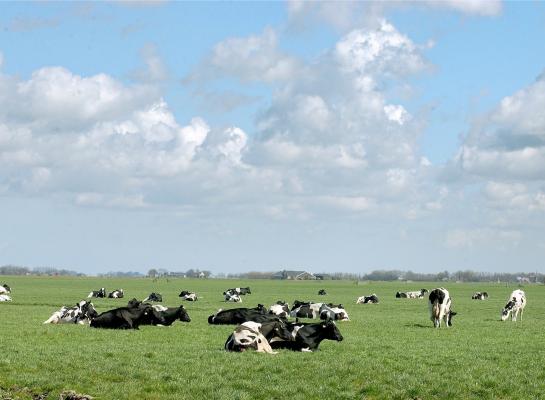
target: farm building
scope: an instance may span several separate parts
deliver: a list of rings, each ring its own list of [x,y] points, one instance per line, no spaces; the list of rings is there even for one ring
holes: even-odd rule
[[[315,280],[316,276],[309,272],[305,271],[292,271],[284,270],[276,273],[272,276],[273,279],[290,280]]]

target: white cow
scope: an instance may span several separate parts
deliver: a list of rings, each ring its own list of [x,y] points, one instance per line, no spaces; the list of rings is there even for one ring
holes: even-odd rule
[[[225,292],[224,297],[225,295],[225,301],[232,302],[242,302],[242,298],[238,294],[231,292],[227,291],[229,292]]]
[[[447,327],[452,326],[452,317],[458,313],[451,311],[451,299],[448,290],[444,288],[436,288],[431,291],[429,296],[429,300],[428,307],[429,305],[430,318],[436,328],[439,328],[441,325],[441,320],[443,319]]]
[[[0,302],[12,301],[12,299],[9,295],[5,294],[1,294],[0,297]]]
[[[271,354],[278,354],[274,352],[264,335],[260,332],[262,324],[251,321],[247,321],[237,327],[225,344],[225,349],[229,351],[242,351],[249,348],[253,348],[258,352],[263,352]]]
[[[503,309],[501,315],[501,320],[506,321],[511,313],[511,320],[516,322],[518,314],[520,314],[520,319],[522,322],[522,316],[524,308],[526,304],[526,297],[524,291],[517,289],[512,292],[506,305]]]

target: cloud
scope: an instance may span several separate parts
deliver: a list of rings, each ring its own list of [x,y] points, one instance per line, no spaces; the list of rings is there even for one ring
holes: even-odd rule
[[[447,231],[445,243],[448,248],[472,248],[480,246],[497,245],[501,243],[502,246],[517,246],[522,238],[522,233],[514,230],[503,230],[488,228],[478,228],[474,229],[459,229]]]
[[[545,109],[545,74],[542,74],[535,82],[511,95],[503,98],[495,109],[479,118],[474,122],[472,127],[457,155],[454,160],[464,173],[487,178],[500,179],[543,180],[543,172],[545,168],[545,118],[541,110]]]
[[[133,78],[139,81],[150,83],[155,83],[167,80],[169,77],[169,73],[165,64],[159,54],[157,46],[152,43],[148,43],[140,50],[140,54],[145,65],[145,68],[137,70],[132,74]]]

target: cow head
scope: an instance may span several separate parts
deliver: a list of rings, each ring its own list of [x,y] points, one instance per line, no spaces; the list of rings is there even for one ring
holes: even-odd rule
[[[6,284],[1,285],[6,289],[7,293],[11,293],[11,288]]]
[[[140,306],[143,303],[135,298],[132,299],[128,301],[127,307],[132,308],[136,308]]]
[[[456,313],[458,312],[450,311],[449,312],[447,320],[447,324],[448,326],[452,326],[452,317],[458,314]]]
[[[181,305],[178,309],[179,320],[183,322],[190,322],[191,320],[188,314],[183,305]]]
[[[342,341],[343,337],[341,333],[333,320],[327,320],[326,322],[322,323],[322,328],[325,333],[325,339],[333,340],[338,341]]]
[[[506,305],[504,309],[502,309],[501,316],[501,320],[503,321],[507,320],[507,319],[512,311],[514,306],[515,306],[515,300],[513,299],[514,300],[510,300]]]
[[[266,314],[268,311],[266,307],[262,304],[258,304],[256,308],[254,309],[257,311],[263,314]]]

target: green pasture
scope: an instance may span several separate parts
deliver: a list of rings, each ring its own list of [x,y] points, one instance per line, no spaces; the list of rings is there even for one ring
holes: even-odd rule
[[[543,286],[524,286],[528,301],[523,322],[499,321],[500,310],[515,285],[445,283],[453,300],[453,309],[458,312],[452,328],[434,329],[428,317],[427,300],[394,299],[395,291],[438,287],[437,283],[359,283],[348,281],[251,281],[172,279],[168,280],[43,277],[2,277],[0,282],[12,286],[13,303],[0,303],[0,399],[14,398],[31,399],[41,395],[55,400],[63,390],[72,390],[102,399],[436,399],[545,399],[545,298]],[[225,352],[222,347],[233,326],[209,326],[206,318],[220,308],[253,307],[259,302],[268,306],[279,299],[292,303],[295,299],[343,303],[352,321],[338,323],[345,340],[341,342],[324,341],[316,353],[298,353],[282,350],[277,355]],[[192,321],[188,323],[177,322],[171,327],[143,327],[137,331],[98,330],[78,325],[41,325],[60,305],[72,305],[100,287],[125,289],[125,299],[93,299],[98,312],[125,305],[132,296],[141,299],[153,291],[161,293],[167,306],[181,305],[178,295],[182,289],[196,291],[201,298],[196,303],[184,302]],[[221,294],[226,288],[249,285],[253,293],[244,297],[241,305],[225,304]],[[381,301],[379,305],[355,305],[356,297],[376,293]],[[471,300],[471,294],[478,290],[488,291],[490,298],[485,301]],[[319,288],[327,289],[328,296],[316,296]]]

